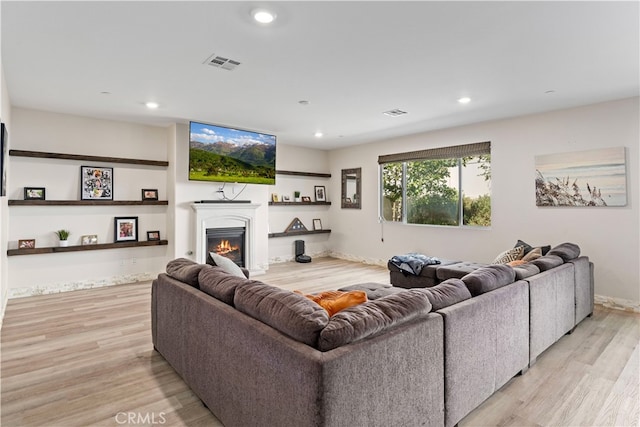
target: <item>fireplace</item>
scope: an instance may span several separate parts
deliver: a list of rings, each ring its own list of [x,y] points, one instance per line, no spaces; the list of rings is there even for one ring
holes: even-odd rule
[[[206,233],[207,251],[216,253],[230,259],[240,267],[245,267],[245,241],[246,227],[226,227],[224,228],[207,228]]]

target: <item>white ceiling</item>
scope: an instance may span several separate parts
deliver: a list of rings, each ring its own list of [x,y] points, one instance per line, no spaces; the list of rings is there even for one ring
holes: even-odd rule
[[[308,2],[150,2],[15,2],[3,0],[1,4],[2,64],[11,102],[14,106],[164,126],[176,122],[201,121],[275,134],[281,143],[327,149],[379,140],[400,135],[623,98],[639,95],[639,2]],[[268,27],[251,22],[250,11],[257,6],[268,6],[277,13],[277,20]],[[233,72],[202,64],[213,53],[241,62]],[[409,112],[401,117],[389,117],[381,113],[395,108]],[[160,103],[158,110],[149,110],[142,104],[151,100]],[[464,106],[456,100],[467,95],[473,100]],[[324,131],[324,138],[314,138],[315,131]]]

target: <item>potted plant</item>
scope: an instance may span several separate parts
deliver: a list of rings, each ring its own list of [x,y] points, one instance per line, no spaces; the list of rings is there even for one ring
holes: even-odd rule
[[[295,191],[294,194],[294,200],[295,202],[299,202],[301,201],[300,196],[300,191]]]
[[[55,233],[59,239],[59,246],[64,247],[68,246],[68,238],[70,234],[69,230],[62,229],[55,232]]]

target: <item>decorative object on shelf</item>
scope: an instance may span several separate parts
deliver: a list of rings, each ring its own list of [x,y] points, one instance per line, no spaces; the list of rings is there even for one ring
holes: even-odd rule
[[[294,200],[295,202],[299,202],[301,201],[300,198],[300,193],[301,195],[300,191],[294,191]]]
[[[361,209],[361,203],[360,199],[361,189],[361,168],[354,168],[350,169],[342,169],[342,184],[341,207],[344,209]]]
[[[626,175],[626,158],[625,147],[610,148],[535,156],[536,179],[535,177],[536,206],[591,206],[595,207],[614,206],[627,206]]]
[[[98,236],[94,234],[92,235],[83,235],[81,238],[81,245],[93,245],[98,244]]]
[[[45,197],[46,191],[44,187],[24,187],[24,200],[45,200]]]
[[[31,249],[35,248],[35,239],[20,239],[22,240],[18,240],[18,248],[21,249]]]
[[[138,241],[138,217],[114,217],[114,242],[123,242]]]
[[[301,221],[300,219],[296,217],[289,225],[285,230],[285,233],[294,232],[308,231],[307,229]]]
[[[313,229],[316,230],[320,230],[324,229],[322,227],[321,219],[313,219]]]
[[[7,156],[6,156],[8,145],[8,134],[5,123],[1,123],[0,126],[0,196],[6,196],[6,184],[7,180],[6,173],[6,164]]]
[[[81,200],[113,200],[113,167],[105,167],[81,166],[81,180],[80,184],[81,188]]]
[[[322,202],[326,201],[326,191],[325,186],[314,186],[315,201],[318,202],[322,201]]]
[[[142,199],[143,201],[152,200],[158,200],[158,190],[156,189],[142,189]]]
[[[70,234],[71,234],[69,230],[62,229],[54,232],[57,236],[59,240],[59,246],[64,247],[68,246],[68,238]]]
[[[282,197],[282,201],[285,202],[290,202],[291,200],[290,196],[288,195],[283,195]]]
[[[273,192],[271,196],[272,198],[272,202],[276,202],[275,203],[279,202],[279,198],[278,194],[274,193]]]
[[[160,231],[147,231],[147,240],[150,241],[159,241],[160,239]]]
[[[302,196],[302,202],[306,202],[310,203],[311,202],[311,198],[308,196]]]

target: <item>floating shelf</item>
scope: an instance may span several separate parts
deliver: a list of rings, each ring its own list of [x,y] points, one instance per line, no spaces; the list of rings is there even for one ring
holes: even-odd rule
[[[313,230],[301,231],[289,232],[271,233],[267,236],[270,238],[283,237],[303,235],[316,234],[322,234],[331,233],[331,229],[324,229],[322,230]]]
[[[141,165],[167,167],[170,163],[166,161],[159,161],[140,159],[109,157],[86,155],[67,154],[22,150],[9,150],[9,155],[12,156],[38,158],[44,158],[70,160],[76,160],[94,162],[115,163]]]
[[[131,205],[135,206],[156,205],[168,205],[168,201],[162,200],[155,200],[143,201],[139,200],[129,201],[118,200],[114,201],[106,200],[8,200],[8,206],[95,206],[99,205],[116,206]]]
[[[7,256],[46,254],[67,252],[88,251],[95,250],[116,249],[134,247],[157,246],[169,245],[167,240],[160,240],[158,241],[123,242],[86,245],[78,245],[63,247],[47,247],[23,249],[11,249],[7,250]]]
[[[320,173],[306,172],[290,171],[276,170],[276,174],[284,175],[301,176],[309,177],[330,178],[332,174],[326,173]]]
[[[331,205],[331,202],[269,202],[268,205],[273,206],[291,206],[310,205]]]

